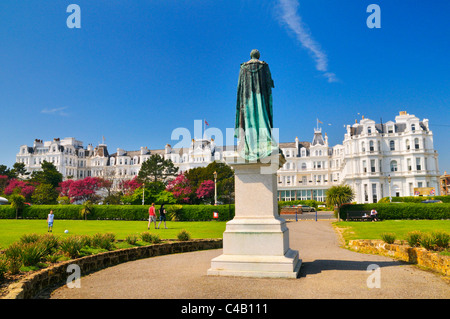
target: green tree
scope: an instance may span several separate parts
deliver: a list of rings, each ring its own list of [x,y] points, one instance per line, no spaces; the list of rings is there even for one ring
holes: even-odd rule
[[[31,174],[31,178],[32,180],[41,184],[48,184],[53,185],[51,186],[55,188],[58,187],[60,182],[62,182],[63,177],[62,175],[53,164],[44,160],[42,164],[41,165],[42,170],[40,171],[35,171]]]
[[[17,178],[21,177],[25,177],[31,174],[28,172],[26,168],[24,163],[20,163],[16,162],[15,164],[14,162],[13,168],[11,171],[13,175]]]
[[[17,220],[18,216],[19,211],[23,209],[25,202],[25,198],[23,195],[17,194],[13,194],[9,197],[9,201],[11,202],[11,207],[15,208],[16,212],[16,218]]]
[[[39,184],[34,191],[32,196],[31,197],[33,203],[38,204],[56,204],[58,196],[58,193],[52,185],[48,184]]]
[[[222,163],[214,161],[205,167],[200,167],[192,169],[186,172],[185,175],[194,189],[194,194],[203,181],[210,180],[214,181],[214,172],[218,173],[217,174],[217,190],[218,198],[223,201],[229,203],[233,202],[234,194],[234,172],[228,164]]]
[[[160,181],[164,182],[169,177],[177,176],[178,168],[174,166],[173,162],[169,159],[165,160],[161,155],[157,154],[152,154],[150,158],[142,163],[141,168],[138,174],[138,182],[147,184],[151,182],[155,182]]]
[[[129,195],[124,195],[121,200],[126,204],[138,205],[142,204],[142,196],[144,196],[144,204],[158,203],[162,200],[161,196],[164,196],[165,188],[164,182],[158,181],[154,182],[150,182],[146,184],[144,188],[140,187],[135,190],[133,194]]]
[[[15,177],[13,173],[6,165],[0,165],[0,175],[6,176],[9,178],[7,179],[13,178]]]
[[[334,186],[327,190],[326,195],[326,203],[328,206],[332,206],[336,208],[336,212],[339,219],[340,213],[340,209],[342,205],[350,202],[354,199],[355,195],[355,193],[353,189],[348,185],[340,185],[338,186]]]

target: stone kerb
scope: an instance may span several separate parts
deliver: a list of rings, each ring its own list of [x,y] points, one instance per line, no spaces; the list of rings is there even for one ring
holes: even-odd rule
[[[201,240],[195,240],[179,242],[172,242],[117,250],[71,260],[65,261],[33,273],[16,283],[12,284],[8,287],[9,293],[2,299],[30,299],[35,297],[43,290],[50,286],[63,285],[71,273],[67,273],[67,266],[74,264],[79,265],[82,276],[95,271],[122,263],[135,260],[157,256],[195,251],[200,250],[217,249],[222,248],[222,239],[203,239]]]
[[[450,256],[446,256],[418,247],[411,247],[407,245],[393,244],[389,244],[379,240],[350,240],[349,245],[350,249],[364,253],[379,254],[391,257],[410,263],[425,267],[440,273],[446,276],[450,276]]]

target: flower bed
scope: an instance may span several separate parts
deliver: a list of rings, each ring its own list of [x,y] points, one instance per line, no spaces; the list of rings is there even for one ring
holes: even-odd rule
[[[27,276],[18,282],[10,285],[8,288],[9,293],[3,299],[29,299],[33,298],[46,288],[52,286],[60,286],[65,284],[68,276],[72,273],[67,273],[67,266],[74,264],[78,265],[83,276],[89,273],[125,262],[162,255],[179,253],[202,250],[222,248],[222,239],[203,239],[181,242],[179,241],[117,250],[106,252],[58,263]]]

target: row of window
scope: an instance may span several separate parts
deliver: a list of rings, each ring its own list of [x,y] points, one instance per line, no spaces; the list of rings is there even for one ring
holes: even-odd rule
[[[390,133],[395,133],[395,126],[393,125],[389,125],[388,124],[387,133],[392,134]],[[368,126],[367,129],[367,133],[370,134],[371,134],[375,131],[372,126]],[[413,132],[415,132],[417,128],[415,123],[410,125],[410,130]]]
[[[371,152],[377,151],[381,151],[381,147],[380,142],[379,140],[377,144],[378,148],[376,150],[374,141],[369,141],[368,146],[368,150]],[[396,149],[396,143],[394,140],[390,140],[389,143],[389,147],[390,151],[395,151]],[[418,149],[420,148],[419,139],[420,138],[415,138],[414,141],[414,149]],[[411,149],[410,140],[406,139],[405,143],[405,147],[406,151]],[[366,152],[366,146],[365,141],[361,142],[361,150],[362,152]],[[425,147],[425,139],[423,139],[423,144]]]
[[[317,201],[324,202],[325,200],[326,189],[320,189],[316,190],[308,189],[305,189],[301,190],[288,190],[278,191],[278,200],[281,201],[307,200],[309,200],[313,199]]]

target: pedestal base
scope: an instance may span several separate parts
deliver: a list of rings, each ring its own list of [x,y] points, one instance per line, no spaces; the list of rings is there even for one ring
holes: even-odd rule
[[[222,255],[216,258],[211,261],[211,268],[207,271],[207,275],[226,276],[255,277],[258,278],[297,278],[302,262],[298,257],[298,252],[293,250],[288,250],[285,256],[241,255]]]
[[[296,278],[301,266],[301,262],[298,252],[289,248],[289,232],[284,219],[277,217],[271,218],[236,218],[229,222],[223,235],[223,254],[211,260],[211,267],[206,274],[211,275],[255,277],[263,278],[265,277],[272,278]]]
[[[236,163],[236,161],[229,163],[235,170],[235,191],[236,195],[235,218],[227,223],[226,229],[223,235],[223,254],[211,260],[211,268],[207,271],[207,275],[279,278],[297,278],[301,265],[298,252],[289,248],[289,231],[286,225],[286,221],[278,216],[277,200],[276,196],[277,188],[276,170],[280,161],[277,157],[276,166],[271,163]]]

